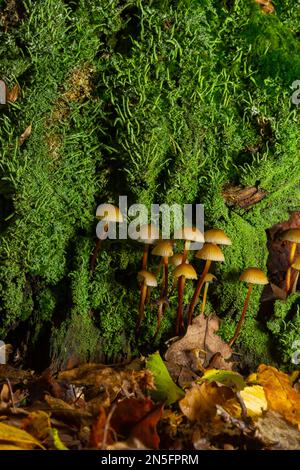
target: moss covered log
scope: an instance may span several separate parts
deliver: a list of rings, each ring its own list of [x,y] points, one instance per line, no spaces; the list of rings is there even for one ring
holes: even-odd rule
[[[23,325],[30,325],[32,343],[49,331],[52,355],[63,362],[73,353],[82,359],[135,353],[142,344],[148,344],[155,331],[156,306],[148,306],[143,334],[136,345],[134,333],[138,302],[136,277],[141,257],[141,247],[128,243],[106,243],[99,256],[94,276],[89,273],[89,259],[95,243],[95,208],[102,202],[118,203],[119,194],[127,195],[130,203],[204,203],[206,226],[223,228],[234,243],[225,250],[225,261],[217,273],[220,283],[210,289],[210,303],[223,319],[221,333],[226,340],[231,338],[247,291],[238,281],[238,274],[247,266],[256,266],[266,271],[267,256],[266,229],[288,218],[290,212],[300,208],[299,109],[291,102],[292,82],[300,78],[300,5],[291,0],[274,0],[275,14],[265,14],[253,0],[220,1],[60,0],[0,0],[0,76],[11,89],[17,82],[21,91],[17,101],[0,109],[0,231],[0,338]],[[275,308],[275,317],[257,319],[261,290],[254,289],[246,319],[237,343],[250,361],[290,361],[288,352],[293,341],[299,337],[299,314],[295,309],[295,297]],[[254,187],[264,195],[251,206],[242,208],[224,197],[226,187]],[[176,314],[176,305],[171,303],[163,320],[160,338],[168,337]],[[30,135],[22,144],[20,136],[30,124],[33,128]]]

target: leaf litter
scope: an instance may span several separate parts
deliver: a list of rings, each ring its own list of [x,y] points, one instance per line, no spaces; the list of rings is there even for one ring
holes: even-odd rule
[[[100,364],[89,363],[55,373],[48,369],[39,375],[31,371],[23,371],[7,365],[0,365],[0,449],[48,450],[99,449],[119,450],[142,449],[202,450],[235,450],[258,449],[267,450],[300,449],[300,393],[296,386],[299,374],[296,370],[290,375],[271,366],[262,364],[248,377],[238,372],[232,350],[217,335],[219,319],[214,315],[207,318],[199,315],[188,329],[186,335],[173,343],[163,357],[158,351],[147,358],[136,359],[130,364],[111,367]]]

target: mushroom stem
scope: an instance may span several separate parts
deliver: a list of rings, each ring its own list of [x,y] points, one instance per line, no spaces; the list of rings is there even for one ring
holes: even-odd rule
[[[204,281],[205,276],[208,272],[211,265],[211,260],[206,260],[205,266],[203,271],[198,281],[191,301],[190,304],[188,312],[188,324],[189,326],[192,322],[193,315],[196,303],[199,297]]]
[[[144,247],[142,262],[142,268],[140,269],[145,270],[147,269],[147,265],[149,249],[149,244],[145,244]]]
[[[164,271],[163,287],[162,292],[162,298],[164,295],[166,296],[168,292],[168,257],[166,256],[167,257],[163,257]]]
[[[191,244],[190,240],[185,240],[183,255],[182,259],[182,263],[185,263],[187,258],[188,253],[190,246],[190,242]]]
[[[201,310],[201,314],[204,314],[206,304],[208,288],[209,286],[209,282],[206,282],[205,285],[204,289],[202,305]]]
[[[244,305],[241,316],[238,322],[234,335],[230,341],[229,344],[230,347],[234,344],[239,334],[242,324],[244,320],[245,316],[249,303],[249,301],[253,287],[253,284],[248,284],[248,289]]]
[[[148,289],[146,284],[144,282],[141,287],[141,292],[139,306],[139,314],[136,329],[136,335],[139,336],[140,330],[141,325],[144,318],[144,310],[145,302],[147,295],[147,291]]]
[[[297,288],[298,281],[299,277],[299,271],[297,271],[295,275],[294,279],[292,283],[292,288],[291,292],[294,293],[296,292]]]
[[[291,266],[293,262],[295,255],[297,244],[294,242],[293,242],[290,249],[289,258],[289,264],[286,275],[285,283],[286,293],[289,293],[291,285]]]
[[[183,322],[183,295],[185,283],[185,278],[184,276],[180,276],[178,280],[178,306],[177,310],[176,327],[175,334],[178,335]]]

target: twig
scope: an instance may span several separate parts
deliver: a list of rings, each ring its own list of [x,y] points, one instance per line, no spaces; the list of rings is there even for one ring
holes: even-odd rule
[[[13,393],[10,381],[7,377],[6,379],[9,389],[12,405],[13,410],[16,411],[16,409],[14,399]]]
[[[113,414],[116,408],[116,404],[114,404],[111,409],[107,417],[107,418],[104,429],[102,445],[102,450],[105,450],[106,443],[109,429],[110,422]]]

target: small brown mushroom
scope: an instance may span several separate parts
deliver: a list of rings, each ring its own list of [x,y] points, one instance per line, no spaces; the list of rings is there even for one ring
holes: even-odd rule
[[[155,246],[152,251],[152,254],[161,257],[163,261],[164,269],[164,273],[163,277],[161,298],[162,298],[167,295],[168,291],[168,261],[169,257],[173,256],[173,242],[169,240],[160,240]]]
[[[147,265],[149,249],[150,245],[152,245],[158,240],[160,236],[158,227],[152,224],[146,224],[140,226],[138,241],[144,244],[144,249],[142,261],[142,270],[146,270],[147,269]]]
[[[180,239],[185,241],[183,255],[183,262],[185,262],[186,261],[191,242],[204,243],[204,236],[202,232],[196,227],[184,227],[183,229],[179,229],[175,231],[174,235],[174,239]]]
[[[264,272],[257,268],[252,267],[247,269],[240,275],[240,280],[246,282],[248,286],[248,289],[243,309],[235,331],[234,335],[229,343],[230,348],[234,344],[239,334],[249,303],[249,301],[254,284],[261,285],[265,285],[269,283],[269,282]]]
[[[197,258],[205,260],[205,264],[204,269],[197,283],[194,294],[191,301],[189,308],[188,315],[188,325],[192,324],[193,313],[203,285],[205,277],[209,270],[212,262],[215,261],[219,262],[223,262],[225,258],[220,248],[215,244],[210,243],[206,243],[201,250],[196,253]]]
[[[295,274],[293,280],[291,284],[292,287],[291,292],[294,293],[296,292],[297,288],[298,281],[299,277],[300,267],[300,255],[297,255],[295,258],[293,265],[292,263],[292,268],[295,272]]]
[[[176,267],[174,271],[174,275],[177,280],[178,278],[178,303],[176,323],[176,335],[178,335],[181,328],[183,324],[183,297],[185,282],[186,279],[197,279],[197,274],[195,270],[191,264],[184,263]]]
[[[205,285],[204,290],[202,303],[201,310],[201,314],[204,314],[206,304],[208,288],[210,283],[212,283],[215,279],[216,281],[216,276],[210,273],[207,273],[205,276],[204,281]]]
[[[98,239],[90,261],[90,270],[93,274],[95,268],[97,256],[100,250],[101,246],[102,239],[103,239],[106,232],[108,231],[110,223],[123,223],[123,215],[118,207],[108,203],[103,204],[99,205],[96,211],[96,218],[103,224],[104,222],[103,231],[102,235],[97,233]]]
[[[300,242],[300,229],[289,229],[283,234],[282,239],[282,240],[286,241],[291,242],[291,245],[289,255],[289,263],[286,275],[285,284],[285,288],[287,294],[290,290],[291,278],[291,266],[293,263],[296,251],[297,244],[299,244]]]
[[[147,292],[150,286],[151,287],[157,287],[157,282],[156,278],[154,274],[150,272],[145,270],[141,270],[138,274],[138,281],[141,282],[140,298],[139,307],[139,313],[136,328],[136,336],[138,336],[140,332],[140,328],[143,320],[144,318],[144,311],[145,301],[147,296]]]

